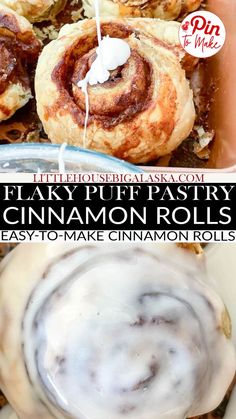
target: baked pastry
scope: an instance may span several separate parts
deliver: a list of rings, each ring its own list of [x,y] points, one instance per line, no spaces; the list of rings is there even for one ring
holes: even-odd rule
[[[0,411],[0,419],[19,419],[16,415],[12,408],[8,405],[6,406],[2,409]]]
[[[8,7],[15,11],[19,14],[27,18],[31,22],[37,22],[47,20],[52,20],[64,7],[67,1],[68,0],[0,0],[0,4]]]
[[[41,44],[37,39],[33,31],[32,26],[24,17],[20,16],[7,7],[0,5],[0,121],[10,118],[15,112],[18,109],[25,105],[31,97],[30,81],[27,71],[28,65],[36,62],[41,48]]]
[[[169,20],[173,20],[181,16],[194,11],[198,9],[202,2],[202,0],[96,0],[99,1],[100,15],[106,17],[151,17]],[[95,15],[94,0],[82,0],[85,14],[88,17],[94,17]]]
[[[19,417],[26,419],[78,418],[83,419],[121,419],[125,417],[132,419],[183,419],[212,410],[220,403],[233,378],[235,367],[235,352],[230,339],[231,328],[229,318],[221,299],[203,282],[204,276],[200,262],[178,248],[164,250],[154,245],[107,245],[99,243],[99,245],[34,244],[17,246],[6,258],[1,268],[0,321],[1,346],[0,351],[0,385]]]
[[[38,62],[36,72],[35,85],[38,114],[51,141],[57,143],[66,142],[73,145],[82,146],[102,152],[136,163],[143,163],[153,160],[174,150],[191,132],[195,119],[195,110],[193,102],[193,95],[186,77],[185,66],[189,69],[195,62],[193,57],[186,56],[179,42],[179,23],[148,19],[129,19],[102,19],[101,24],[102,35],[124,39],[131,47],[131,55],[126,64],[111,72],[109,80],[102,84],[88,85],[89,113],[85,143],[83,139],[86,116],[86,97],[77,83],[85,76],[96,56],[97,36],[95,19],[84,20],[74,24],[64,26],[60,32],[59,37],[44,48]]]

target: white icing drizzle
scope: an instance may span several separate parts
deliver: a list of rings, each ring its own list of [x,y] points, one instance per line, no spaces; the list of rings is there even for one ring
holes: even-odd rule
[[[95,60],[92,64],[90,69],[86,75],[86,77],[78,83],[78,86],[84,89],[87,84],[94,85],[99,83],[101,84],[105,82],[109,79],[110,75],[110,71],[114,70],[118,67],[125,64],[129,58],[131,53],[129,45],[124,41],[118,38],[111,38],[108,36],[103,38],[99,46],[96,50],[97,56]]]
[[[98,83],[102,84],[109,80],[110,75],[110,71],[114,70],[118,67],[125,64],[128,60],[131,54],[131,51],[128,43],[121,39],[117,38],[111,38],[108,36],[102,39],[101,35],[101,31],[99,7],[99,0],[94,0],[95,8],[96,24],[97,32],[98,46],[96,50],[97,57],[92,64],[90,69],[87,73],[84,79],[78,82],[78,87],[80,87],[85,96],[85,101],[86,111],[84,127],[83,142],[83,147],[86,148],[86,141],[87,127],[89,115],[89,105],[88,84],[92,86],[98,84]]]
[[[220,330],[224,306],[219,297],[198,278],[205,280],[203,272],[194,259],[172,253],[167,254],[158,253],[156,248],[146,251],[146,246],[98,246],[80,247],[72,254],[59,260],[48,269],[44,280],[39,281],[29,302],[23,325],[23,338],[26,363],[34,388],[43,396],[45,392],[52,405],[58,412],[55,417],[61,417],[59,411],[65,411],[65,417],[85,419],[123,419],[183,419],[210,411],[220,403],[232,379],[235,366],[235,353],[231,343]]]
[[[95,15],[97,31],[98,44],[100,47],[101,41],[101,33],[100,18],[100,14],[99,1],[101,0],[94,0],[95,11]]]
[[[65,150],[67,146],[67,142],[66,144],[65,142],[60,146],[58,156],[58,161],[59,173],[63,173],[62,174],[66,172],[65,166],[64,153]]]
[[[87,83],[85,83],[82,87],[82,92],[84,93],[85,97],[85,108],[86,112],[85,117],[84,129],[83,136],[83,148],[86,148],[86,142],[87,132],[87,128],[89,116],[89,98],[87,86]]]

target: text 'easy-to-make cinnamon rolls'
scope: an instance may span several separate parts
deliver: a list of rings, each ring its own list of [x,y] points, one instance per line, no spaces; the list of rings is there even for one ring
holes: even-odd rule
[[[26,104],[31,97],[30,81],[28,73],[28,66],[36,62],[41,48],[41,44],[37,39],[33,31],[31,24],[23,17],[14,12],[8,8],[0,5],[0,121],[10,118],[17,110]]]
[[[123,419],[183,419],[210,411],[220,403],[233,378],[235,369],[235,352],[230,339],[230,321],[223,302],[204,282],[204,274],[200,265],[182,250],[163,250],[154,245],[81,245],[25,244],[19,246],[6,258],[1,267],[0,286],[0,387],[21,419]]]
[[[99,4],[101,16],[114,17],[151,17],[169,20],[173,20],[181,16],[194,11],[198,9],[202,2],[202,0],[98,0]],[[82,0],[84,8],[85,14],[87,17],[91,17],[95,16],[95,0]]]
[[[8,7],[15,11],[19,14],[27,18],[31,22],[37,22],[45,20],[50,20],[54,18],[63,8],[68,0],[0,0],[0,4]]]
[[[121,38],[130,46],[131,54],[127,62],[110,73],[110,79],[102,84],[88,85],[89,115],[88,119],[85,146],[83,141],[86,116],[86,96],[78,84],[86,75],[96,57],[97,40],[96,23],[94,19],[81,21],[71,25],[65,25],[60,32],[59,37],[44,48],[37,66],[35,84],[38,114],[51,141],[58,143],[67,142],[72,145],[83,146],[136,163],[143,163],[153,160],[174,150],[191,132],[195,119],[195,111],[192,92],[185,71],[195,64],[194,58],[186,56],[179,43],[179,23],[162,21],[153,19],[134,19],[102,19],[101,24],[102,37]]]

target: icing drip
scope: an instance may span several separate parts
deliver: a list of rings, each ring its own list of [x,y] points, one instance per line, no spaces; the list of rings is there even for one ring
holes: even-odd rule
[[[94,0],[95,11],[95,15],[97,31],[98,44],[100,47],[101,41],[101,31],[100,22],[100,18],[99,1],[101,0]]]
[[[66,172],[65,165],[64,157],[63,155],[65,150],[67,146],[67,143],[63,143],[60,147],[59,150],[58,159],[59,173],[63,173],[62,174]]]
[[[80,87],[85,96],[86,111],[84,128],[83,143],[84,149],[86,146],[86,137],[87,127],[89,115],[89,104],[88,85],[95,85],[99,83],[102,84],[109,80],[110,75],[110,71],[114,70],[123,65],[127,62],[131,55],[131,51],[128,43],[121,39],[117,38],[111,38],[108,36],[102,39],[101,35],[101,31],[99,9],[99,0],[94,0],[96,16],[97,37],[98,41],[98,47],[96,48],[96,52],[97,56],[91,66],[84,79],[78,82],[78,87]]]
[[[225,312],[223,302],[200,280],[204,275],[194,259],[189,263],[184,252],[184,260],[176,258],[176,253],[166,256],[135,247],[121,246],[115,250],[112,246],[79,247],[49,266],[28,300],[23,325],[23,335],[25,362],[33,385],[44,401],[59,413],[54,416],[61,417],[59,411],[66,417],[85,419],[120,419],[125,416],[130,419],[182,419],[210,411],[220,403],[233,376],[235,357],[233,346],[223,333],[222,318]]]
[[[121,39],[117,38],[111,38],[108,36],[103,38],[99,46],[96,50],[97,56],[95,60],[92,64],[90,69],[86,75],[86,77],[77,84],[83,89],[87,84],[94,85],[98,84],[98,83],[102,84],[108,80],[110,76],[110,71],[114,70],[120,66],[124,65],[130,57],[131,53],[129,45]]]

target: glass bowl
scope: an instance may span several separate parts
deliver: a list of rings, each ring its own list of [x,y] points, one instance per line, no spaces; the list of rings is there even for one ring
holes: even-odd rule
[[[27,144],[18,144],[0,145],[0,173],[14,173],[18,172],[33,173],[53,173],[64,172],[93,172],[116,173],[142,173],[143,171],[138,167],[116,158],[100,153],[76,147],[50,144],[31,143]]]

